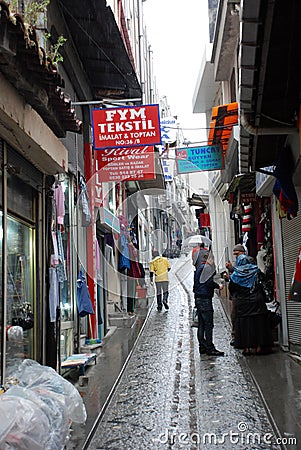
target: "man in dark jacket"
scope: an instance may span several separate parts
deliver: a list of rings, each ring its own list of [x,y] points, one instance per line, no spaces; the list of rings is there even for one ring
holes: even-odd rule
[[[208,257],[208,253],[203,254],[203,260],[197,269],[194,274],[194,283],[193,290],[195,299],[195,303],[198,313],[198,330],[197,334],[200,354],[205,354],[215,356],[224,356],[224,353],[216,349],[213,343],[213,329],[214,325],[213,318],[214,310],[213,312],[212,298],[214,294],[214,289],[218,289],[222,288],[213,280],[215,273],[215,269],[213,259]]]

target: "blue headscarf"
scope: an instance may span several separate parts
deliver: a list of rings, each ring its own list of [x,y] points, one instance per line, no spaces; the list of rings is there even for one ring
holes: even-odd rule
[[[237,257],[236,264],[234,268],[234,271],[230,277],[233,282],[241,286],[249,288],[253,287],[257,277],[258,269],[257,265],[250,263],[248,258],[246,254],[242,254]]]

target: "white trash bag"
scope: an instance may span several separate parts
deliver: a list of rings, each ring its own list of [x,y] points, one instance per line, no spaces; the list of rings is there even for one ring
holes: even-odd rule
[[[50,367],[42,366],[34,360],[23,360],[14,374],[14,378],[19,381],[19,385],[13,386],[0,396],[0,417],[4,418],[0,423],[0,449],[33,450],[62,450],[69,437],[71,422],[84,423],[87,416],[83,401],[77,389]]]

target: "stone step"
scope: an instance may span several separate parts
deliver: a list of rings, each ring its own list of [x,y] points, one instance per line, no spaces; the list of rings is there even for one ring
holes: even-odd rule
[[[136,315],[131,316],[125,313],[110,313],[109,316],[109,323],[111,326],[115,326],[118,328],[131,328],[135,322],[136,320]]]

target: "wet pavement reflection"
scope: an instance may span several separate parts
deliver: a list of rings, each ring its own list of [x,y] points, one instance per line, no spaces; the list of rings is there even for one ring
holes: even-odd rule
[[[111,400],[109,405],[97,426],[94,434],[86,448],[90,450],[121,449],[131,450],[148,449],[205,449],[218,447],[225,449],[276,449],[281,448],[275,444],[275,434],[261,399],[252,379],[244,358],[238,351],[229,346],[230,336],[229,324],[218,298],[214,298],[215,317],[214,340],[217,348],[225,351],[225,357],[199,356],[196,329],[191,327],[192,299],[192,268],[189,259],[181,258],[173,264],[171,275],[173,281],[169,299],[170,307],[168,311],[157,312],[156,308],[152,309],[149,318]],[[107,366],[87,394],[90,411],[96,412],[100,405],[102,397],[102,386],[107,383],[103,376],[110,377],[114,369],[111,361],[101,361],[92,370],[97,371],[98,365]],[[123,352],[117,334],[114,343],[114,357],[121,361]]]
[[[73,424],[71,439],[67,446],[68,450],[78,449],[82,448],[89,434],[113,387],[136,341],[145,319],[148,312],[147,309],[139,309],[139,316],[130,328],[116,328],[113,333],[109,338],[104,340],[104,344],[97,359],[97,364],[87,368],[86,375],[89,383],[85,386],[79,386],[78,381],[78,374],[73,374],[75,378],[74,383],[79,391],[84,401],[87,413],[87,420],[85,425]]]

